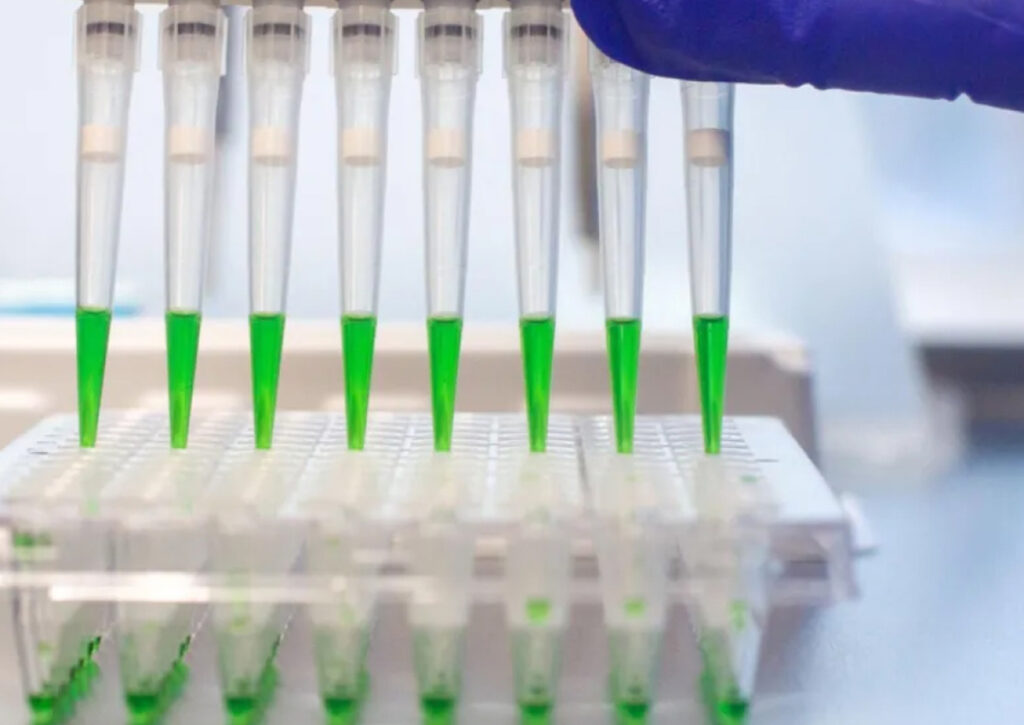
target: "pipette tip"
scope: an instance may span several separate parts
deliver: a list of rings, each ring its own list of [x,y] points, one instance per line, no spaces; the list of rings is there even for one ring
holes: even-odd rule
[[[520,326],[530,447],[531,452],[545,452],[547,445],[547,439],[555,327],[555,319],[549,318],[525,318],[521,320]]]
[[[187,448],[201,324],[201,315],[197,312],[168,312],[165,317],[166,327],[170,430],[171,447],[175,449]]]
[[[360,450],[364,448],[373,365],[376,327],[377,319],[372,316],[359,316],[347,315],[342,318],[342,329],[347,431],[348,446],[350,450]]]
[[[719,454],[721,447],[721,437],[724,408],[729,325],[729,317],[720,315],[697,315],[693,319],[694,344],[701,404],[702,422],[705,450],[706,454]]]
[[[80,445],[87,448],[95,447],[96,443],[112,315],[109,309],[77,308],[76,315],[77,362]]]
[[[607,330],[607,342],[613,406],[616,444],[618,453],[633,453],[634,430],[641,335],[641,321],[637,319],[609,319],[606,324]]]
[[[452,444],[452,432],[453,428],[463,321],[456,317],[433,317],[428,320],[428,341],[429,347],[434,436],[434,444],[436,452],[450,452]]]
[[[266,450],[272,446],[285,323],[285,314],[252,314],[250,318],[250,330],[255,444],[257,449]]]

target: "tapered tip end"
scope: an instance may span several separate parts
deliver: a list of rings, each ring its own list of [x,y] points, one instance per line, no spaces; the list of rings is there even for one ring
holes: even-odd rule
[[[547,441],[554,343],[555,323],[553,318],[523,319],[520,325],[527,413],[531,453],[545,452]]]
[[[612,319],[607,321],[607,343],[617,452],[627,454],[633,452],[639,362],[641,342],[641,323],[639,319]]]
[[[451,451],[461,343],[462,320],[458,318],[431,318],[428,322],[428,342],[430,357],[430,367],[435,451],[446,452]]]
[[[720,453],[723,421],[728,347],[729,321],[727,316],[696,316],[693,321],[695,354],[701,403],[702,425],[705,453],[715,455]]]
[[[250,315],[250,331],[255,443],[257,449],[266,450],[272,447],[283,344],[285,321],[284,314]]]
[[[350,450],[364,450],[370,393],[371,388],[376,326],[376,318],[369,316],[347,316],[342,319],[342,329],[348,446]]]
[[[79,308],[76,312],[77,365],[80,446],[90,448],[96,445],[111,321],[111,311],[104,309],[91,309]]]
[[[170,427],[171,447],[175,449],[187,448],[201,324],[201,316],[197,313],[169,312],[166,317],[168,380]]]

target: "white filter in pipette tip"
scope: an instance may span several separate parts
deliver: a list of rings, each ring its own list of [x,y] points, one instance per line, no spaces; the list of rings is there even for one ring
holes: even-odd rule
[[[731,134],[728,130],[713,128],[691,130],[687,135],[686,146],[686,153],[688,161],[695,165],[705,167],[713,167],[722,166],[728,163],[731,157]]]

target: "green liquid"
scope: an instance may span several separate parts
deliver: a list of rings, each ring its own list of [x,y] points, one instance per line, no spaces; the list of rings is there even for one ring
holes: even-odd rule
[[[98,637],[83,643],[83,654],[70,669],[67,679],[58,686],[48,685],[38,692],[29,695],[27,699],[33,725],[58,725],[67,721],[74,715],[77,701],[86,698],[91,692],[93,683],[99,674],[99,668],[92,658],[98,647]]]
[[[148,725],[159,722],[181,694],[188,677],[188,668],[179,658],[160,682],[155,691],[151,692],[132,692],[126,693],[125,699],[130,718],[130,722],[134,725]],[[187,641],[182,645],[180,651],[187,649]]]
[[[644,725],[647,721],[650,708],[648,702],[642,702],[624,701],[616,704],[615,709],[615,720],[618,725]]]
[[[720,454],[726,377],[729,321],[727,316],[695,316],[693,320],[694,340],[697,370],[700,393],[703,431],[705,450],[707,454]]]
[[[521,725],[548,725],[554,721],[553,703],[520,703],[520,721]]]
[[[170,428],[171,447],[175,449],[187,448],[201,323],[201,315],[197,312],[169,312],[165,314],[166,332]]]
[[[435,452],[447,452],[451,450],[462,331],[462,318],[428,318],[428,334]]]
[[[699,647],[703,666],[699,683],[699,688],[712,725],[743,725],[747,719],[749,708],[749,701],[741,693],[737,684],[731,675],[721,676],[728,671],[729,664],[728,645],[720,634],[701,637]]]
[[[551,384],[555,323],[554,318],[525,318],[520,321],[521,339],[530,446],[531,452],[542,452],[546,451]]]
[[[453,725],[456,720],[456,700],[453,698],[425,696],[421,698],[421,709],[424,725]]]
[[[621,453],[632,453],[633,449],[641,333],[641,323],[639,319],[609,319],[606,324],[607,332],[607,342],[617,450]]]
[[[374,354],[376,326],[376,318],[371,316],[344,316],[342,320],[342,329],[348,446],[350,450],[362,450],[365,445],[365,438]]]
[[[324,697],[323,704],[329,725],[355,725],[359,718],[362,702],[357,698],[340,698]]]
[[[76,310],[77,363],[80,446],[89,448],[94,447],[96,443],[112,313],[109,309],[90,309],[81,307]]]
[[[272,446],[285,323],[285,314],[252,314],[250,319],[251,360],[253,395],[253,402],[256,449],[267,450]]]
[[[275,643],[260,675],[259,679],[254,688],[251,682],[242,688],[250,691],[248,693],[225,696],[225,707],[230,725],[254,725],[261,721],[275,693],[278,681],[278,673],[274,662],[280,643],[280,637]]]

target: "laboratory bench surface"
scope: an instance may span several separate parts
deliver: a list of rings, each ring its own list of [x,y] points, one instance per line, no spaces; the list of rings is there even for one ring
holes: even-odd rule
[[[988,430],[979,434],[967,458],[953,470],[919,483],[886,482],[871,476],[845,475],[837,482],[858,495],[878,541],[878,551],[858,562],[861,599],[816,611],[778,610],[771,616],[750,725],[957,725],[1019,722],[1024,708],[1024,499],[1024,431]],[[29,722],[23,708],[9,614],[0,618],[0,723]],[[74,722],[109,724],[124,721],[122,715],[87,707]],[[314,700],[282,721],[322,723]],[[214,676],[211,672],[193,672],[192,687],[204,693],[195,697],[214,697],[215,688],[201,682]],[[505,723],[506,716],[474,717],[473,721]],[[172,711],[169,723],[182,722]]]

